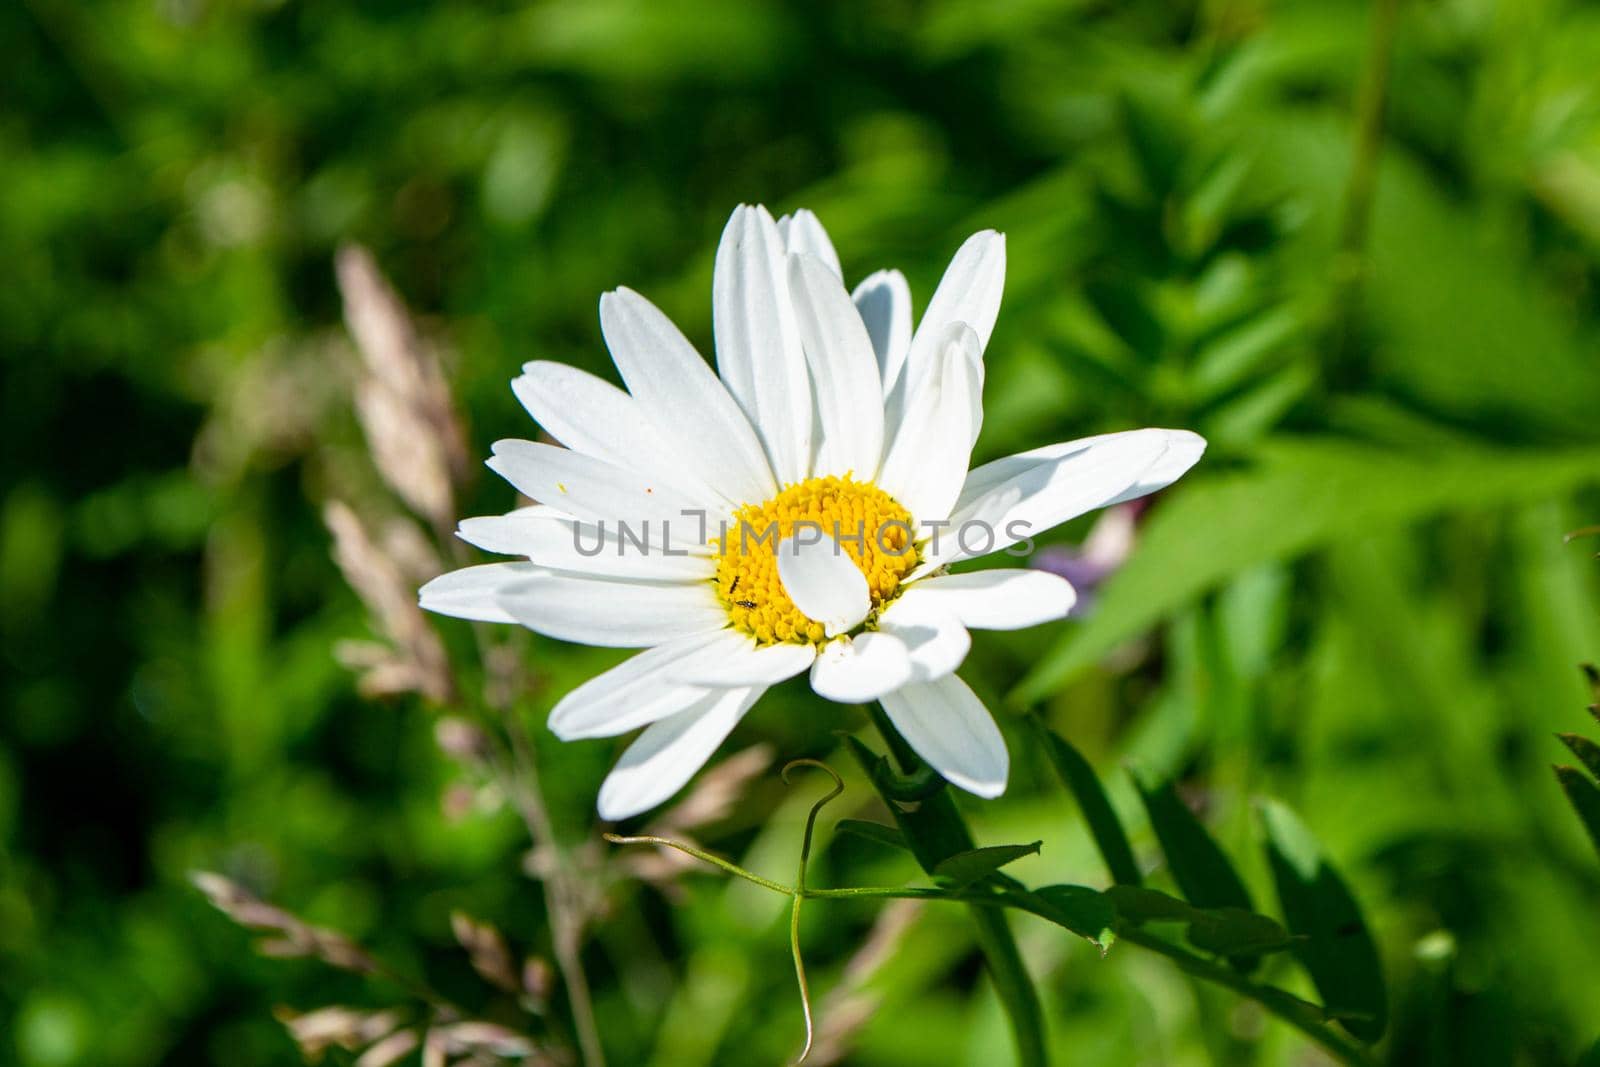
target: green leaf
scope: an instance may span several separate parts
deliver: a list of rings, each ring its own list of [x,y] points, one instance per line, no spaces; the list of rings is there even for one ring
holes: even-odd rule
[[[1269,374],[1265,374],[1249,388],[1221,403],[1203,416],[1197,428],[1217,447],[1232,451],[1245,451],[1277,424],[1289,410],[1318,383],[1317,373],[1305,364],[1293,363]]]
[[[1238,907],[1200,908],[1171,895],[1145,887],[1113,886],[1103,893],[1116,909],[1119,918],[1132,923],[1176,922],[1185,924],[1187,938],[1196,949],[1233,958],[1244,958],[1289,948],[1293,942],[1288,932],[1273,918]]]
[[[1292,949],[1314,982],[1329,1014],[1354,1036],[1371,1043],[1382,1037],[1387,1021],[1387,999],[1381,959],[1360,907],[1338,872],[1327,862],[1317,841],[1287,806],[1270,800],[1261,807],[1267,853],[1281,909],[1290,930],[1298,938]]]
[[[1600,788],[1575,768],[1567,766],[1555,766],[1554,772],[1596,849],[1600,853]]]
[[[1043,904],[1043,908],[1035,908],[1035,913],[1096,944],[1103,957],[1115,941],[1116,907],[1106,894],[1088,887],[1073,885],[1051,885],[1034,890],[1030,895]]]
[[[1171,782],[1152,788],[1136,779],[1136,784],[1174,879],[1189,902],[1203,909],[1233,908],[1247,913],[1253,910],[1249,893],[1226,855],[1204,827],[1178,796]],[[1257,962],[1247,954],[1231,960],[1240,970],[1250,970]]]
[[[1269,357],[1302,332],[1306,324],[1306,315],[1293,306],[1281,306],[1264,312],[1203,345],[1195,354],[1190,383],[1203,397],[1208,399],[1249,380]]]
[[[1375,199],[1367,250],[1370,275],[1362,290],[1364,309],[1386,343],[1372,345],[1370,373],[1428,409],[1459,415],[1495,411],[1497,426],[1536,426],[1549,435],[1591,436],[1595,426],[1593,399],[1600,391],[1600,363],[1595,362],[1592,319],[1577,316],[1539,276],[1526,255],[1509,254],[1499,227],[1480,212],[1465,209],[1414,156],[1387,154],[1380,181],[1384,194]],[[1523,358],[1528,351],[1541,353],[1537,361]]]
[[[1089,826],[1092,836],[1114,882],[1125,885],[1139,885],[1141,876],[1124,830],[1092,766],[1075,747],[1047,727],[1036,715],[1032,721],[1042,740],[1046,754],[1059,777],[1072,793]]]
[[[1595,1044],[1582,1056],[1575,1067],[1600,1067],[1600,1040],[1597,1040]]]
[[[1104,891],[1107,898],[1112,901],[1120,917],[1136,923],[1170,921],[1189,922],[1196,910],[1192,905],[1167,893],[1145,887],[1127,886],[1113,886]]]
[[[966,887],[993,873],[1003,866],[1024,856],[1036,854],[1041,850],[1042,841],[1036,841],[1030,844],[1013,844],[975,848],[952,855],[937,863],[932,873],[937,878],[945,881],[957,888]]]
[[[1600,452],[1590,449],[1532,451],[1455,449],[1448,453],[1404,456],[1387,449],[1323,439],[1279,439],[1258,446],[1259,461],[1251,469],[1179,489],[1152,513],[1133,558],[1105,584],[1093,614],[1045,653],[1009,696],[1022,706],[1040,701],[1115,648],[1243,570],[1266,561],[1287,559],[1344,539],[1441,513],[1545,498],[1578,486],[1600,482]]]
[[[1240,908],[1228,907],[1212,909],[1196,909],[1187,931],[1188,941],[1198,949],[1232,959],[1285,950],[1291,947],[1292,939],[1282,925],[1270,917]]]
[[[1146,85],[1141,92],[1127,92],[1122,99],[1128,141],[1143,177],[1146,190],[1152,199],[1159,201],[1172,189],[1177,180],[1184,153],[1181,114],[1168,95],[1159,95],[1154,86]]]
[[[854,819],[841,819],[835,825],[835,832],[856,836],[894,848],[910,852],[912,848],[903,833],[894,827],[879,823]]]
[[[1600,745],[1580,735],[1569,733],[1559,733],[1558,737],[1573,753],[1595,778],[1600,779]]]
[[[1171,782],[1151,788],[1136,780],[1136,784],[1175,881],[1189,902],[1200,908],[1233,907],[1251,911],[1252,904],[1248,891],[1225,854],[1206,829],[1178,796]]]

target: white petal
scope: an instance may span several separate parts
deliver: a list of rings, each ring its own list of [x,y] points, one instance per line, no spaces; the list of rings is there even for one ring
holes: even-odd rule
[[[616,523],[583,523],[547,505],[535,505],[497,516],[472,517],[462,521],[456,534],[464,541],[488,552],[523,556],[542,566],[576,573],[660,581],[711,579],[715,573],[715,562],[707,555],[673,547],[671,553],[652,547],[641,526],[637,531],[638,539],[620,539]],[[679,520],[691,532],[697,528],[696,519],[686,518]]]
[[[1167,449],[1160,459],[1142,474],[1136,483],[1105,506],[1121,503],[1142,497],[1166,487],[1177,480],[1199,461],[1206,447],[1206,439],[1195,433],[1183,430],[1165,430]]]
[[[911,681],[913,669],[908,651],[899,637],[879,632],[870,632],[835,640],[823,646],[811,668],[810,682],[814,691],[825,698],[842,703],[864,703],[875,700]]]
[[[806,670],[816,657],[815,647],[808,643],[782,643],[760,647],[749,635],[730,629],[719,631],[712,643],[692,656],[684,657],[671,671],[672,680],[686,684],[713,687],[768,686],[777,684]]]
[[[977,334],[979,358],[986,348],[997,317],[1003,291],[1005,267],[1005,237],[994,231],[982,231],[969,238],[955,254],[920,321],[910,343],[905,369],[907,402],[916,393],[922,379],[933,372],[946,330],[952,322],[964,322]],[[891,433],[896,424],[891,422]]]
[[[899,733],[924,761],[952,784],[982,797],[993,798],[1004,792],[1010,762],[1003,738],[989,711],[958,676],[952,674],[933,682],[910,684],[881,698],[882,706]]]
[[[828,266],[836,277],[842,279],[842,271],[837,253],[825,229],[815,214],[807,209],[799,209],[792,215],[786,215],[778,220],[778,228],[787,252],[791,254],[802,253],[816,256]]]
[[[578,368],[548,360],[525,363],[522,375],[511,383],[514,392],[525,408],[546,432],[569,448],[622,467],[639,471],[656,481],[679,489],[682,493],[707,505],[740,504],[710,489],[694,475],[692,467],[653,426],[640,403],[619,388]]]
[[[1168,450],[1166,430],[1137,430],[1069,442],[998,460],[972,471],[950,518],[953,533],[968,523],[993,534],[993,538],[972,536],[967,543],[981,543],[981,550],[969,552],[961,547],[960,538],[947,532],[918,569],[922,573],[957,560],[996,551],[1046,531],[1077,516],[1117,500],[1141,481]]]
[[[724,628],[728,615],[718,602],[709,583],[648,583],[583,576],[534,568],[534,573],[500,592],[499,605],[517,622],[541,634],[573,642],[606,647],[647,647],[699,632]]]
[[[681,789],[705,762],[764,691],[759,687],[728,690],[710,695],[676,714],[652,724],[630,745],[602,785],[597,808],[602,819],[616,822],[657,806]]]
[[[1002,630],[1020,629],[1066,617],[1076,602],[1076,591],[1064,577],[1042,571],[1021,569],[1002,569],[933,577],[917,582],[904,592],[897,603],[930,604],[953,615],[966,627]]]
[[[960,247],[948,266],[923,315],[911,344],[913,361],[921,348],[931,355],[936,349],[941,331],[951,322],[965,322],[978,335],[980,351],[986,347],[997,318],[1003,292],[1006,259],[1004,235],[987,229],[973,235]]]
[[[1197,458],[1197,449],[1203,451],[1205,441],[1189,431],[1148,428],[1102,434],[1046,446],[993,461],[971,471],[957,507],[964,507],[984,494],[1016,477],[1020,473],[1041,464],[1078,456],[1091,450],[1120,445],[1129,440],[1145,441],[1147,452],[1152,441],[1159,441],[1163,446],[1156,459],[1140,476],[1126,492],[1132,492],[1143,487],[1145,474],[1155,475],[1166,467],[1166,456],[1176,447],[1177,457]],[[1109,500],[1105,506],[1121,500]]]
[[[918,524],[941,521],[949,516],[965,482],[972,446],[972,413],[981,385],[979,374],[981,363],[975,332],[960,322],[948,327],[934,373],[924,378],[908,396],[905,417],[891,443],[877,484],[909,510]]]
[[[709,553],[702,527],[712,522],[703,506],[643,474],[564,448],[520,440],[497,441],[487,465],[526,496],[587,522],[602,523],[622,536],[622,524],[653,547]]]
[[[822,260],[812,255],[790,255],[789,282],[806,357],[811,370],[821,434],[814,474],[818,476],[853,474],[858,481],[874,480],[883,451],[883,402],[878,366],[866,328],[838,277]]]
[[[880,270],[870,275],[859,284],[851,296],[867,330],[878,362],[884,392],[887,396],[900,378],[912,337],[912,311],[910,289],[904,276],[899,270]]]
[[[707,688],[678,683],[673,675],[682,661],[715,643],[721,634],[713,631],[680,638],[642,652],[575,688],[559,701],[549,714],[548,727],[559,739],[567,740],[618,735],[673,714],[711,695]]]
[[[713,314],[718,367],[728,389],[759,432],[779,483],[803,481],[808,476],[812,446],[812,415],[810,387],[803,350],[790,299],[783,240],[766,208],[741,205],[729,220],[716,256],[713,284]],[[748,497],[747,503],[766,498]]]
[[[785,591],[798,609],[811,620],[822,623],[828,637],[849,631],[865,619],[871,608],[870,591],[865,577],[853,559],[832,535],[823,533],[817,541],[803,540],[794,533],[780,541],[776,549],[779,577]]]
[[[918,682],[932,681],[956,671],[971,648],[970,634],[957,617],[943,606],[927,599],[909,597],[909,591],[885,609],[878,621],[879,630],[900,640],[907,649],[912,668],[912,680]]]
[[[756,433],[720,380],[671,321],[643,296],[625,287],[601,296],[600,313],[603,336],[626,385],[656,429],[693,465],[693,474],[733,502],[756,502],[769,498],[777,489]]]
[[[419,605],[426,610],[453,617],[486,622],[511,623],[515,621],[499,603],[498,597],[507,588],[519,584],[532,575],[539,573],[539,568],[527,563],[497,563],[467,567],[448,572],[426,583],[419,591]]]

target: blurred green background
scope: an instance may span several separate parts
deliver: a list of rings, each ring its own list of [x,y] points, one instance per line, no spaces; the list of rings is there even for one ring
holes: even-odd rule
[[[0,1061],[32,1066],[296,1062],[273,1005],[384,1004],[382,990],[305,961],[266,961],[185,882],[191,868],[218,869],[466,998],[481,996],[449,932],[454,907],[498,924],[522,949],[549,953],[539,892],[520,872],[521,825],[491,797],[464,815],[439,803],[460,773],[434,746],[432,713],[418,701],[364,702],[331,647],[369,627],[332,561],[319,509],[333,495],[389,512],[350,408],[354,367],[331,265],[340,242],[363,242],[442,348],[478,456],[531,428],[505,385],[525,359],[559,358],[610,374],[594,314],[600,291],[624,283],[649,294],[710,352],[710,257],[726,214],[741,200],[818,211],[854,280],[883,265],[903,267],[921,306],[961,237],[984,226],[1009,234],[1008,294],[990,349],[982,459],[1090,432],[1144,425],[1194,427],[1213,442],[1203,467],[1156,504],[1142,547],[1085,621],[978,639],[965,673],[997,709],[1026,699],[1089,754],[1136,825],[1122,763],[1176,776],[1267,901],[1250,798],[1272,794],[1295,805],[1345,871],[1380,937],[1394,1007],[1384,1058],[1395,1064],[1571,1064],[1600,1034],[1600,868],[1547,769],[1589,698],[1575,665],[1600,654],[1595,542],[1562,538],[1600,513],[1600,8],[1555,0],[1402,0],[1389,33],[1372,4],[1337,0],[796,2],[308,3],[235,0],[23,0],[0,9],[0,336],[4,370],[0,502]],[[612,885],[588,957],[611,1061],[679,1066],[781,1062],[799,1043],[782,899],[696,873],[666,894],[628,879]],[[1129,946],[1102,960],[1052,927],[1017,921],[1064,1064],[1322,1063],[1293,1033]],[[1011,1047],[960,909],[923,908],[870,984],[874,1012],[849,1038],[848,1063],[1007,1063]],[[1104,882],[1081,821],[1005,712],[1015,767],[1002,801],[962,804],[986,841],[1046,839],[1015,871],[1028,881]],[[544,686],[528,713],[564,836],[592,842],[591,802],[614,745],[555,745],[539,724],[550,701],[616,656],[538,640],[524,650]],[[788,878],[804,803],[766,775],[706,843]],[[729,745],[839,758],[831,731],[861,722],[787,690],[762,703]],[[819,996],[837,985],[879,907],[812,906],[806,935]],[[817,884],[877,884],[914,877],[904,858],[824,835]],[[506,510],[510,489],[479,477],[465,513]],[[833,815],[872,811],[859,780]],[[1285,961],[1270,977],[1307,988]]]

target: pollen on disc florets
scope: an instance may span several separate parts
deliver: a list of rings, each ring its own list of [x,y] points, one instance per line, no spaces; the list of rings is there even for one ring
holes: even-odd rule
[[[791,601],[778,575],[776,544],[791,535],[836,539],[866,577],[874,614],[897,594],[901,580],[919,563],[910,514],[882,489],[846,476],[815,477],[786,487],[766,503],[746,505],[738,510],[725,530],[711,542],[717,553],[716,591],[736,628],[754,636],[759,643],[808,642],[820,645],[825,639],[824,625],[804,616]],[[796,529],[814,523],[810,532]]]

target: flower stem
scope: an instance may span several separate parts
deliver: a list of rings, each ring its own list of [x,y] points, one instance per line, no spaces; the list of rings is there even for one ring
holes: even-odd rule
[[[1043,1016],[1038,994],[1026,970],[1003,910],[974,902],[968,905],[995,989],[1009,1017],[1021,1067],[1044,1067],[1050,1062],[1044,1036]],[[924,871],[931,875],[938,863],[949,856],[973,848],[973,838],[946,788],[934,790],[909,810],[895,800],[890,789],[885,789],[876,760],[864,755],[864,746],[851,746],[868,775],[883,796]],[[924,765],[902,740],[879,707],[867,709],[903,775],[917,775]]]
[[[1009,1016],[1018,1052],[1018,1062],[1025,1067],[1042,1067],[1050,1062],[1044,1036],[1043,1015],[1038,995],[1022,960],[1003,908],[989,907],[974,903],[967,905],[974,921],[978,943],[983,951],[997,992]]]

